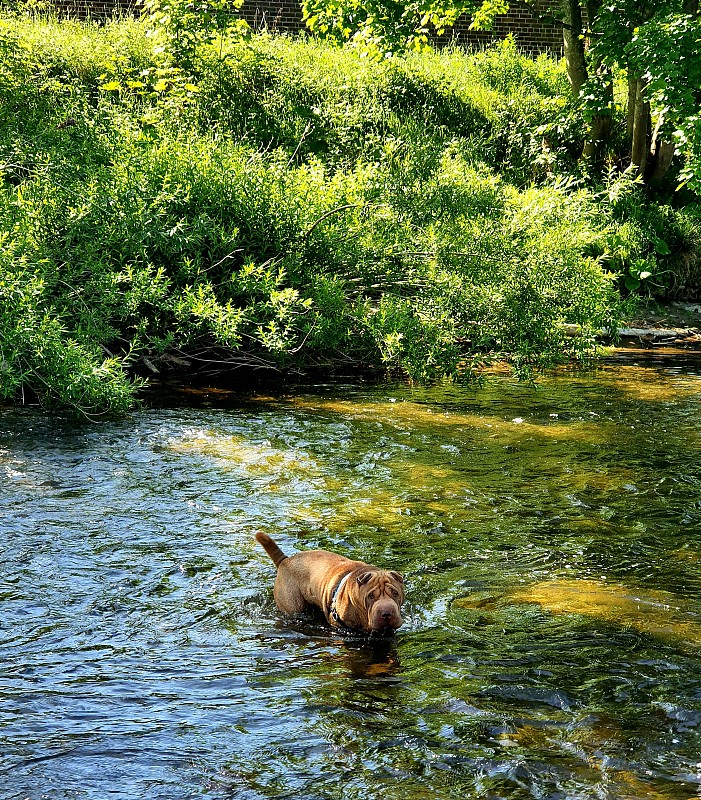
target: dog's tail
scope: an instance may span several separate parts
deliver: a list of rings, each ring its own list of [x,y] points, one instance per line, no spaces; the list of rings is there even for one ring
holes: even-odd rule
[[[256,540],[261,544],[269,556],[272,560],[277,568],[281,562],[287,558],[287,557],[281,550],[271,537],[266,534],[261,532],[256,532]]]

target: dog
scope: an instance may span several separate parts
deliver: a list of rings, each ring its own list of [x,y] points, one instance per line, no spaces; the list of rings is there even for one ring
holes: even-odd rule
[[[276,566],[277,572],[273,595],[278,609],[285,614],[293,616],[318,608],[332,627],[345,632],[358,632],[374,635],[390,635],[403,624],[400,609],[404,599],[404,581],[401,573],[381,569],[361,561],[354,561],[337,554],[323,550],[304,551],[288,557],[281,550],[271,537],[259,531],[256,537]]]

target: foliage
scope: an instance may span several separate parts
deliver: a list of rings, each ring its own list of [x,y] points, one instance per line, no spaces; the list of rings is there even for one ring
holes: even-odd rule
[[[193,68],[199,49],[204,45],[210,44],[226,30],[230,34],[235,30],[241,33],[247,32],[248,27],[244,20],[239,19],[233,20],[234,12],[241,8],[244,0],[161,0],[142,0],[143,14],[149,26],[148,34],[157,40],[155,51],[157,55],[164,54],[172,66],[182,69],[189,70]]]
[[[701,284],[701,222],[698,204],[678,209],[668,202],[650,203],[640,179],[629,173],[620,175],[612,171],[600,195],[602,210],[611,222],[604,236],[600,238],[592,251],[607,268],[620,276],[621,288],[629,292],[665,298],[696,295]]]
[[[701,19],[685,14],[673,13],[660,18],[656,17],[640,26],[635,32],[627,48],[631,69],[643,76],[647,86],[647,94],[657,120],[657,128],[675,143],[678,149],[686,155],[686,161],[679,175],[680,179],[701,194]]]
[[[686,158],[679,177],[695,189],[699,188],[699,137],[701,113],[700,77],[701,63],[701,29],[698,15],[688,11],[695,4],[682,0],[665,0],[662,4],[624,0],[603,4],[563,0],[558,7],[548,10],[562,20],[565,33],[569,32],[574,44],[567,48],[567,59],[576,101],[581,103],[581,112],[589,130],[583,152],[589,160],[611,137],[610,117],[617,116],[611,84],[611,69],[625,71],[630,82],[642,80],[645,102],[652,102],[656,125],[651,154],[657,161],[655,169],[645,171],[645,157],[639,151],[633,126],[629,124],[629,156],[646,178],[663,176],[669,167],[668,160],[660,157],[660,135],[671,136],[677,149]],[[472,28],[489,29],[496,17],[509,11],[510,3],[505,0],[367,0],[303,0],[304,18],[312,31],[336,41],[350,41],[364,52],[377,56],[388,57],[400,51],[428,49],[429,33],[442,35],[461,15],[470,14]],[[646,119],[638,118],[639,142],[647,136],[649,111],[646,107]],[[590,40],[588,68],[586,63],[582,41],[587,35]],[[581,30],[582,11],[588,18],[589,31]],[[548,120],[550,127],[559,123],[557,114]]]
[[[340,42],[350,39],[366,52],[388,55],[400,44],[419,51],[428,49],[428,37],[432,29],[440,33],[453,24],[466,7],[462,3],[453,5],[436,0],[411,0],[403,3],[372,0],[361,3],[327,2],[323,0],[303,0],[302,5],[304,19],[311,30]]]
[[[146,22],[122,21],[99,26],[4,18],[0,39],[0,101],[7,112],[0,117],[0,295],[0,392],[5,399],[31,390],[47,404],[67,405],[90,415],[126,409],[140,385],[134,378],[179,365],[287,370],[348,368],[397,371],[420,380],[467,374],[475,360],[503,356],[523,372],[594,352],[593,332],[615,323],[618,314],[617,273],[628,275],[640,258],[656,267],[664,261],[655,240],[693,252],[693,221],[671,208],[657,219],[631,188],[596,194],[567,177],[573,136],[567,125],[545,130],[554,111],[567,118],[563,67],[546,58],[527,60],[508,42],[496,50],[472,56],[456,50],[375,61],[316,42],[239,35],[200,42],[178,66],[154,53]],[[180,70],[198,91],[178,92],[157,89],[158,69]],[[690,280],[694,275],[691,256],[683,263]]]
[[[23,266],[20,259],[12,259],[13,254],[5,249],[0,268],[0,398],[11,398],[27,386],[40,393],[47,404],[71,408],[81,415],[92,418],[107,412],[124,412],[132,405],[134,391],[140,384],[129,380],[124,369],[128,358],[106,357],[99,347],[79,340],[68,332],[60,317],[46,304],[45,289],[42,277]]]

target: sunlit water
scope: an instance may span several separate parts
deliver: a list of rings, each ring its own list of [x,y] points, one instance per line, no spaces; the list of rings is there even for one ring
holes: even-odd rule
[[[622,365],[547,378],[535,389],[496,377],[479,389],[316,387],[271,398],[195,393],[117,422],[78,425],[31,410],[0,411],[0,631],[0,795],[4,798],[199,798],[462,798],[693,798],[701,792],[701,372],[693,368]],[[273,565],[252,537],[258,529],[270,532],[287,552],[318,546],[405,572],[408,586],[407,622],[389,644],[339,638],[317,624],[288,624],[272,603]]]

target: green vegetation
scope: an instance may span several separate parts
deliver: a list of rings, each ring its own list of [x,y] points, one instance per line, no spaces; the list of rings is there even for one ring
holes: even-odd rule
[[[145,373],[179,367],[394,370],[421,380],[469,374],[475,362],[494,356],[509,359],[521,373],[594,352],[593,332],[616,324],[622,312],[621,293],[637,289],[662,295],[699,286],[700,206],[653,202],[630,176],[611,170],[603,184],[591,184],[576,163],[581,113],[570,99],[565,66],[543,57],[534,61],[517,54],[512,42],[474,56],[452,50],[378,61],[313,41],[243,35],[239,27],[216,36],[195,30],[184,44],[174,23],[160,38],[146,35],[151,22],[116,21],[103,26],[7,16],[0,19],[0,397],[11,398],[29,390],[48,405],[70,406],[89,416],[128,409]],[[158,21],[159,5],[150,3],[151,16]]]
[[[688,183],[697,193],[701,188],[701,23],[698,0],[615,0],[605,3],[595,0],[557,0],[544,5],[529,1],[533,15],[561,25],[567,74],[573,101],[580,107],[579,152],[586,169],[598,177],[606,160],[626,159],[633,174],[652,186],[663,184],[674,161],[683,159],[682,168],[673,171],[682,183]],[[362,0],[302,0],[303,13],[309,27],[325,38],[343,42],[349,39],[368,53],[385,55],[406,50],[427,50],[430,31],[441,34],[464,13],[471,17],[471,29],[490,28],[497,17],[510,11],[510,0]],[[626,83],[626,124],[617,129],[614,118],[621,111],[614,83]]]

